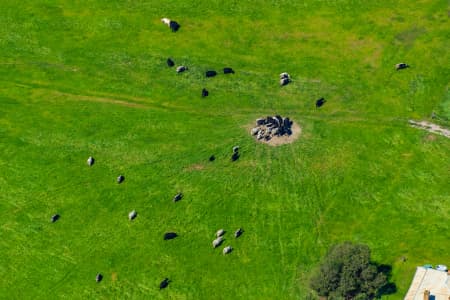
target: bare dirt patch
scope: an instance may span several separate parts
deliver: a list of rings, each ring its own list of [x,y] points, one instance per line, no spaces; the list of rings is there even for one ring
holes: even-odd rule
[[[409,124],[413,127],[425,130],[431,133],[442,135],[448,138],[450,138],[450,130],[440,126],[440,125],[435,124],[425,121],[420,121],[420,122],[412,120],[409,120]]]
[[[204,169],[205,167],[204,165],[200,164],[194,164],[189,166],[185,169],[188,171],[199,171]]]
[[[271,146],[277,146],[285,144],[289,144],[292,143],[300,137],[301,132],[301,128],[298,124],[294,122],[292,125],[292,132],[290,135],[286,135],[278,137],[273,137],[271,140],[267,141],[263,141],[263,143],[265,143]]]
[[[425,138],[426,141],[435,141],[436,139],[436,135],[430,134],[428,134]]]

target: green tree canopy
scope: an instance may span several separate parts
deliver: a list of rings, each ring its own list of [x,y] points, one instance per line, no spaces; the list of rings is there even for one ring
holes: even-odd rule
[[[311,279],[311,286],[320,296],[324,296],[333,299],[372,299],[376,296],[379,289],[387,284],[387,277],[379,269],[376,264],[370,261],[370,250],[368,246],[360,244],[354,244],[346,242],[341,244],[334,246],[324,258],[318,269],[313,275]]]

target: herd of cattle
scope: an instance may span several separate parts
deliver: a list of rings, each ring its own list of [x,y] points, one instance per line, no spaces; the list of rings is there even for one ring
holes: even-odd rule
[[[216,232],[216,237],[212,242],[213,249],[218,247],[224,242],[225,229],[221,229]],[[169,27],[173,32],[177,32],[181,26],[175,21],[166,18],[162,18],[161,21]],[[280,74],[280,86],[285,86],[291,82],[291,78],[289,74],[285,72]],[[236,161],[240,157],[239,150],[239,146],[234,146],[231,158],[232,161]],[[179,236],[174,232],[166,232],[163,237],[164,240],[171,240]],[[164,289],[169,285],[170,281],[167,277],[160,282],[160,289]],[[395,65],[396,70],[400,70],[408,68],[410,66],[404,63],[400,63]],[[135,209],[128,214],[128,219],[131,221],[135,219],[138,215]],[[229,245],[224,247],[222,251],[224,255],[232,252],[233,248]],[[224,74],[233,74],[235,73],[233,69],[229,67],[226,67],[222,69]],[[208,70],[205,74],[206,77],[213,77],[217,75],[217,72],[213,70]],[[183,197],[183,193],[178,193],[173,198],[173,202],[179,202]],[[189,69],[185,66],[179,66],[175,69],[177,73],[181,73]],[[320,107],[327,101],[323,98],[316,100],[316,107]],[[242,228],[238,228],[234,233],[234,237],[237,238],[241,236],[243,232]],[[124,175],[119,175],[116,180],[118,184],[124,183],[125,179]],[[61,215],[56,214],[51,216],[51,222],[53,223],[59,220]],[[87,163],[90,167],[94,165],[95,161],[94,157],[89,157]],[[171,67],[175,66],[175,62],[169,57],[167,60],[167,65]],[[98,273],[95,278],[96,282],[102,281],[103,277],[102,273]],[[204,87],[201,94],[204,97],[208,96],[209,92]],[[215,161],[215,156],[213,155],[209,157],[209,161]]]
[[[175,68],[177,73],[181,73],[187,71],[189,67],[185,66],[182,65]],[[214,70],[209,70],[205,72],[205,76],[208,77],[215,77],[218,73]],[[233,69],[229,67],[225,67],[224,69],[223,67],[223,73],[226,74],[233,74],[235,73]],[[168,67],[174,67],[175,65],[175,63],[172,58],[168,58],[166,62],[167,62]],[[201,96],[203,97],[207,97],[209,94],[208,90],[205,89],[207,88],[203,88],[202,91]]]
[[[225,230],[221,229],[216,232],[216,239],[212,243],[214,249],[221,245],[224,239]],[[170,240],[175,239],[179,235],[175,232],[166,232],[163,236],[163,240]],[[239,146],[235,146],[232,148],[233,152],[231,158],[232,161],[236,161],[239,157]],[[128,215],[128,220],[133,221],[138,215],[136,210],[132,210]],[[183,193],[177,193],[172,199],[174,203],[183,199]],[[160,289],[163,289],[167,287],[170,281],[167,277],[160,284]],[[233,249],[231,246],[225,246],[223,250],[224,255],[231,253]],[[95,160],[92,156],[87,159],[87,163],[89,167],[93,167]],[[51,222],[54,223],[60,219],[60,214],[55,214],[51,216]],[[241,236],[243,232],[242,228],[238,228],[233,235],[237,238]],[[124,182],[126,178],[122,175],[119,175],[116,180],[117,183],[120,184]],[[95,278],[96,282],[102,281],[103,277],[102,273],[98,273]],[[210,161],[214,161],[216,157],[212,156],[209,159]]]

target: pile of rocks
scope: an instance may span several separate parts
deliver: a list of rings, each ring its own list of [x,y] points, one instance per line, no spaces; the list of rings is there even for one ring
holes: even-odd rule
[[[291,129],[293,122],[288,118],[283,118],[279,115],[275,116],[268,116],[265,118],[260,118],[256,120],[256,127],[252,128],[251,133],[254,137],[255,135],[258,140],[264,140],[268,141],[274,137],[280,137],[286,135],[292,135],[292,129]]]

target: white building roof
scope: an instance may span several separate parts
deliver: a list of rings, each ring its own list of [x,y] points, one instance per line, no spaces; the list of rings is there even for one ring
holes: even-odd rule
[[[404,299],[405,300],[423,300],[425,290],[430,291],[430,299],[433,299],[433,295],[435,300],[449,300],[450,294],[450,277],[447,272],[434,270],[435,269],[427,269],[423,267],[417,267],[416,272],[410,287]]]

